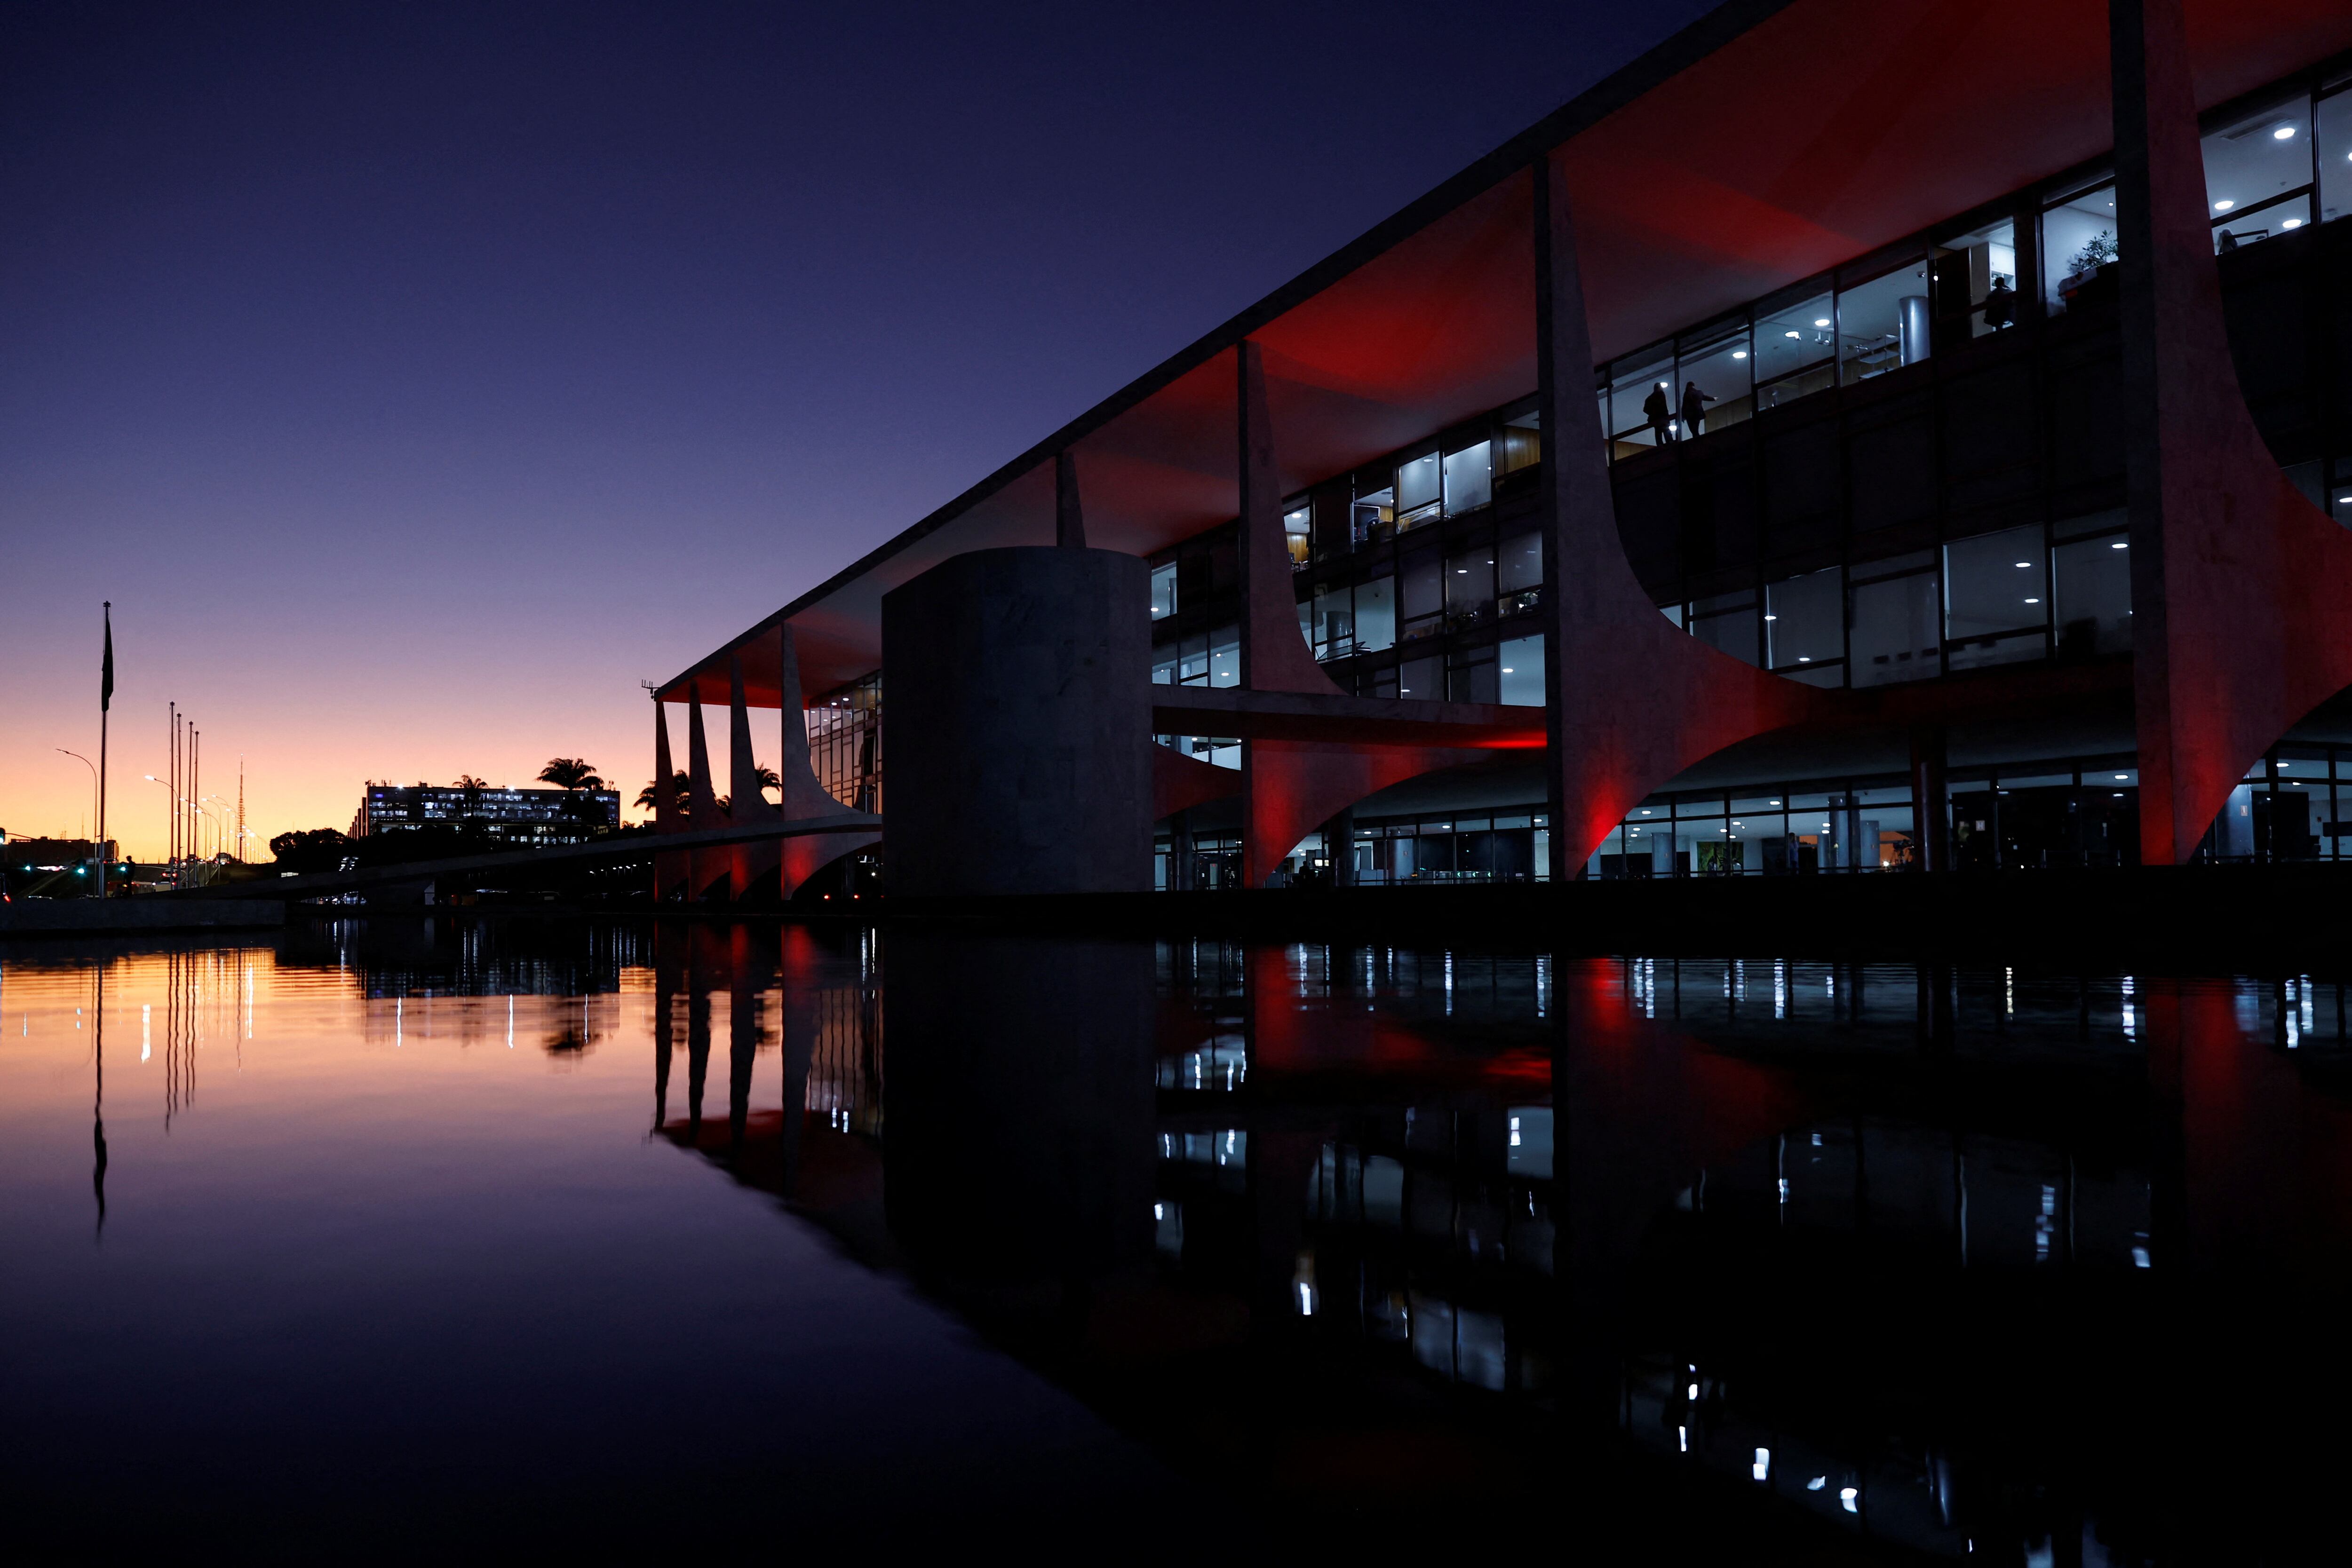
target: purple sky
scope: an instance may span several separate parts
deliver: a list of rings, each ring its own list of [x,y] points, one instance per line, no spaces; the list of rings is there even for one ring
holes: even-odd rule
[[[89,774],[53,747],[95,754],[99,601],[116,604],[112,828],[134,854],[161,847],[166,700],[178,700],[205,730],[204,791],[231,798],[241,752],[254,831],[347,824],[365,778],[524,781],[552,754],[583,754],[632,793],[652,771],[643,679],[667,676],[1709,7],[1704,2],[1331,5],[927,7],[647,5],[296,6],[10,5],[0,23],[0,532],[8,592],[0,623],[0,824],[16,835],[76,830],[89,812]]]

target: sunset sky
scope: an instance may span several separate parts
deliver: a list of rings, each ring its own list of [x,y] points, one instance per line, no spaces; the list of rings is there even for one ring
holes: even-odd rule
[[[0,825],[16,836],[82,830],[90,775],[58,747],[97,756],[100,601],[115,604],[111,828],[131,854],[161,852],[167,701],[204,729],[204,791],[234,799],[239,757],[255,831],[348,825],[363,779],[528,781],[551,755],[583,755],[631,795],[652,773],[646,679],[664,677],[942,502],[1002,462],[1706,8],[1703,3],[1309,5],[968,7],[618,5],[7,6],[0,32]]]

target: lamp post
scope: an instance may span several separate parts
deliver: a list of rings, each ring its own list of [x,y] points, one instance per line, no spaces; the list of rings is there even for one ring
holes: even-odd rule
[[[96,766],[82,755],[62,747],[56,747],[58,751],[84,762],[90,771],[93,787],[93,823],[96,820],[98,798],[98,777]],[[101,842],[94,847],[92,860],[102,862],[105,852],[105,846]]]
[[[168,779],[153,775],[143,775],[142,777],[146,781],[154,782],[166,789],[168,798],[171,792],[171,785]],[[169,834],[167,829],[167,846],[165,862],[167,866],[171,864],[171,852],[168,846]],[[177,885],[176,874],[173,881],[173,886]]]

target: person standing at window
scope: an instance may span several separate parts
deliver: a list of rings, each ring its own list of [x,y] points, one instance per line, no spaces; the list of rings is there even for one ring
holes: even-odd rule
[[[1693,382],[1686,382],[1681,399],[1680,419],[1685,437],[1693,436],[1704,430],[1705,404],[1717,400],[1712,395],[1705,392]]]
[[[1673,411],[1668,397],[1668,383],[1662,382],[1655,383],[1642,407],[1650,428],[1660,444],[1675,440],[1673,427]]]
[[[1983,321],[1988,330],[1998,330],[2012,325],[2016,319],[2016,298],[2006,277],[1994,275],[1983,308]]]

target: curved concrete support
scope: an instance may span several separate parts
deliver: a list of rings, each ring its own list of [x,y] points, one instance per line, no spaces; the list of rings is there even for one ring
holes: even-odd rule
[[[1535,165],[1536,271],[1542,480],[1549,509],[1545,622],[1551,646],[1547,669],[1551,875],[1555,883],[1574,876],[1639,800],[1692,764],[1732,744],[1826,711],[1830,694],[1764,673],[1700,643],[1664,620],[1634,575],[1621,546],[1591,373],[1593,360],[1564,172],[1554,155]]]
[[[1234,769],[1220,768],[1183,755],[1170,747],[1155,745],[1152,748],[1152,813],[1155,822],[1214,800],[1241,793],[1242,776]]]
[[[1252,785],[1245,792],[1242,874],[1245,887],[1262,887],[1277,866],[1307,835],[1370,794],[1420,775],[1482,758],[1489,754],[1461,748],[1369,746],[1348,743],[1250,738],[1244,742],[1245,774]]]
[[[730,656],[730,821],[740,824],[782,819],[780,810],[766,802],[758,779],[756,759],[752,748],[740,652]],[[734,846],[730,858],[730,899],[742,901],[751,888],[778,864],[779,843],[753,841]]]
[[[706,735],[698,689],[689,698],[688,829],[692,830],[729,825],[727,816],[719,810],[713,789]],[[688,852],[686,897],[690,901],[701,901],[726,874],[730,851]]]
[[[1105,550],[1033,547],[981,550],[951,558],[883,597],[885,673],[891,727],[886,873],[893,894],[925,896],[1147,891],[1152,886],[1149,572],[1139,557]]]
[[[790,820],[816,817],[845,810],[844,803],[835,799],[814,774],[805,718],[805,696],[801,679],[793,632],[788,624],[778,628],[781,681],[782,694],[782,742],[778,769],[781,784],[782,815]]]
[[[2248,412],[2235,374],[2221,304],[2181,0],[2111,0],[2121,271],[2142,860],[2147,864],[2185,863],[2248,769],[2288,727],[2352,681],[2352,538],[2284,479]]]
[[[664,705],[656,695],[653,705],[655,723],[655,824],[656,834],[666,835],[678,831],[682,826],[670,782],[674,774]],[[688,879],[689,856],[683,853],[659,853],[655,856],[655,895],[657,903],[678,896]]]
[[[779,873],[778,897],[786,902],[816,873],[845,856],[881,843],[883,836],[879,831],[866,830],[801,837],[779,841],[773,860]]]
[[[1255,340],[1245,340],[1237,347],[1241,492],[1239,568],[1244,603],[1240,646],[1241,685],[1247,689],[1343,695],[1315,661],[1299,629],[1292,567],[1282,526],[1280,486],[1260,348]]]

